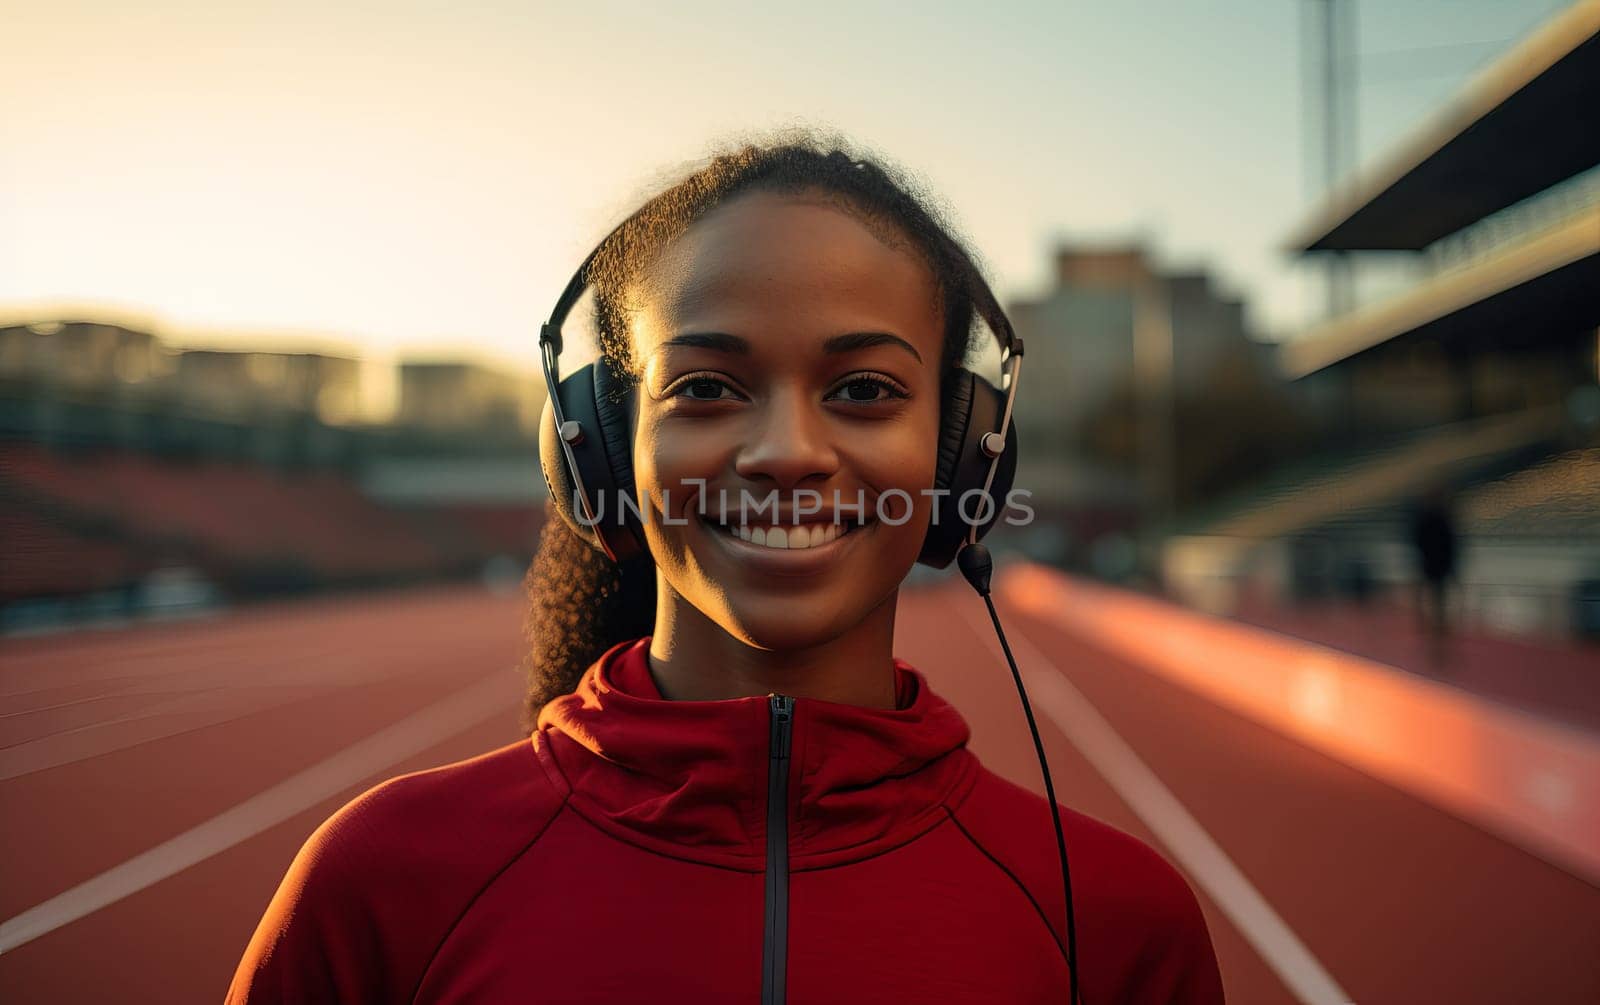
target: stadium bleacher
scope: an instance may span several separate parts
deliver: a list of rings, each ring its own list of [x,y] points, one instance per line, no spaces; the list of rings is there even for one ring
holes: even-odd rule
[[[89,593],[121,587],[135,580],[148,567],[134,551],[114,541],[95,539],[58,525],[18,506],[0,503],[0,539],[5,541],[5,559],[0,564],[0,601],[11,598]]]
[[[0,527],[6,542],[6,561],[0,577],[0,603],[128,588],[157,567],[179,564],[196,569],[229,597],[333,586],[377,585],[473,574],[496,556],[525,560],[532,552],[541,515],[535,506],[394,507],[368,497],[354,479],[330,470],[291,471],[233,460],[177,460],[122,450],[59,452],[31,442],[0,443]]]

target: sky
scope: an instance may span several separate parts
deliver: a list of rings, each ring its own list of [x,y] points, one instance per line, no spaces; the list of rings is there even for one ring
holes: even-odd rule
[[[1042,290],[1055,241],[1147,239],[1163,263],[1212,269],[1226,291],[1246,299],[1261,335],[1284,338],[1305,320],[1317,290],[1280,247],[1317,192],[1306,157],[1301,20],[1313,0],[892,3],[519,3],[180,2],[0,0],[5,31],[0,118],[0,321],[71,315],[143,321],[180,344],[267,344],[358,352],[373,359],[447,354],[531,368],[538,323],[583,255],[617,220],[704,155],[760,131],[797,125],[836,131],[909,170],[931,191],[979,255],[1003,300]],[[1560,0],[1359,0],[1359,167],[1422,124],[1477,70],[1566,5]]]

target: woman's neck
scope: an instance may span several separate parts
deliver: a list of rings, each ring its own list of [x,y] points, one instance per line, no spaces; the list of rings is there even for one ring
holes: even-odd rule
[[[897,592],[890,596],[852,629],[839,636],[813,646],[770,650],[756,648],[733,636],[659,580],[657,613],[649,655],[650,669],[662,696],[670,700],[717,700],[775,693],[889,710],[897,705],[892,651]]]

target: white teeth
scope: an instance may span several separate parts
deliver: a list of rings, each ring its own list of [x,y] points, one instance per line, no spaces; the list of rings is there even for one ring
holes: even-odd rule
[[[757,527],[729,524],[724,528],[730,535],[749,543],[775,549],[798,550],[816,547],[828,543],[850,531],[851,524],[814,524],[791,527]]]

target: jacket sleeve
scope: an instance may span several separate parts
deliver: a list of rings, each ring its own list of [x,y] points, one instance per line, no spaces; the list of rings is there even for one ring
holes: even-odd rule
[[[391,972],[378,922],[374,871],[358,804],[352,804],[322,825],[301,848],[269,905],[242,957],[226,999],[227,1005],[335,1005],[339,1003],[376,1003],[392,999],[385,975]]]
[[[551,787],[528,740],[520,740],[472,759],[393,778],[366,791],[334,814],[304,843],[271,901],[239,963],[226,1000],[229,1005],[378,1005],[411,1002],[444,942],[477,897],[509,863],[528,850],[562,807],[564,796]]]
[[[1225,999],[1219,967],[1204,915],[1196,897],[1189,885],[1177,871],[1167,866],[1170,875],[1164,896],[1148,905],[1147,934],[1134,972],[1141,975],[1141,986],[1134,997],[1137,1001],[1164,1002],[1176,1005],[1220,1005]]]

